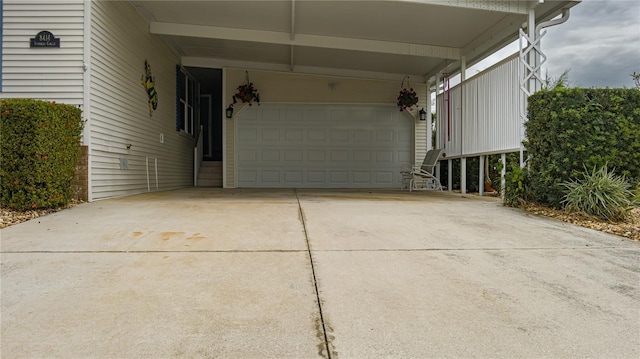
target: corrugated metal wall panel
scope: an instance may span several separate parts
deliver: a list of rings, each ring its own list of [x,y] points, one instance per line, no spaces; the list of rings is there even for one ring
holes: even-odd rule
[[[461,152],[461,123],[462,107],[460,102],[461,98],[461,88],[458,86],[450,89],[450,119],[446,117],[445,105],[442,94],[438,95],[436,99],[436,131],[437,135],[436,140],[436,147],[443,148],[447,158],[452,157],[460,156]],[[448,127],[450,123],[450,130]]]
[[[2,72],[2,98],[32,98],[65,103],[78,106],[83,104],[83,62],[84,40],[83,36],[84,22],[84,4],[82,0],[68,0],[52,2],[29,2],[21,0],[3,0],[3,34],[2,49],[3,53]],[[30,39],[43,30],[51,31],[60,41],[60,48],[30,48]]]
[[[134,194],[156,189],[156,160],[158,168],[157,185],[160,190],[192,186],[193,180],[193,146],[195,142],[192,137],[175,131],[175,67],[180,60],[161,39],[150,35],[146,24],[128,1],[92,1],[91,46],[91,159],[92,173],[91,190],[95,199]],[[148,111],[148,96],[140,80],[145,71],[144,64],[146,59],[150,63],[158,96],[158,107],[151,118]],[[126,168],[121,168],[121,158],[126,160]],[[159,142],[162,133],[164,138],[164,143]]]
[[[451,89],[451,142],[448,141],[443,95],[438,95],[436,101],[438,141],[439,147],[444,147],[448,157],[458,157],[462,155],[469,157],[486,154],[517,151],[520,145],[520,134],[521,122],[519,114],[519,102],[518,57],[512,57],[455,87]],[[464,90],[463,100],[461,95]]]

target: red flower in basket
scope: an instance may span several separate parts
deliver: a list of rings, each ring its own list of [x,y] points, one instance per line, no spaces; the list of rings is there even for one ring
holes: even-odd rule
[[[416,93],[413,88],[408,88],[410,89],[403,88],[400,92],[397,99],[397,105],[401,111],[408,109],[418,103],[418,97]]]

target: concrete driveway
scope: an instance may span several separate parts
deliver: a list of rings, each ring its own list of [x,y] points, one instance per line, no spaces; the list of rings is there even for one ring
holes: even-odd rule
[[[507,208],[492,200],[463,198],[457,195],[387,191],[274,190],[226,190],[197,188],[127,197],[87,204],[1,230],[1,358],[10,358],[384,358],[640,358],[640,243]]]

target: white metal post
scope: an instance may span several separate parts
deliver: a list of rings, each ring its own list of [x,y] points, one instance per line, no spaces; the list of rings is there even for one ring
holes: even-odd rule
[[[506,154],[502,152],[501,157],[502,166],[501,173],[501,189],[500,194],[501,192],[501,197],[504,201],[505,196],[506,180],[505,181],[506,169]]]
[[[448,159],[448,191],[451,192],[452,190],[452,185],[453,177],[452,179],[453,174],[452,167],[452,160],[450,159]]]
[[[484,195],[484,180],[485,172],[484,174],[485,160],[485,156],[480,156],[479,159],[479,195],[482,196]]]
[[[427,119],[426,123],[427,129],[426,133],[427,137],[426,140],[427,148],[427,152],[433,148],[432,137],[432,114],[431,110],[432,106],[431,97],[431,89],[430,82],[428,79],[427,83],[426,100],[426,105]]]
[[[461,191],[462,194],[466,194],[466,159],[467,158],[463,157],[459,160],[461,161],[460,166],[461,166],[460,171],[460,175],[461,175],[460,179]]]
[[[528,86],[529,94],[533,94],[537,89],[537,80],[540,76],[540,69],[538,68],[539,56],[538,51],[536,51],[538,38],[535,29],[536,22],[535,17],[535,8],[529,10],[529,15],[527,27],[528,37],[529,35],[530,42],[529,46],[532,48],[528,55],[528,64],[532,67],[534,74],[530,77]]]

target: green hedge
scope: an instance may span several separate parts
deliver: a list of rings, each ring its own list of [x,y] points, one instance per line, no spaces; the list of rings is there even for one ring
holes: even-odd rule
[[[0,150],[1,148],[0,179],[1,191],[0,203],[4,206],[19,210],[42,208],[51,208],[66,205],[72,197],[72,182],[80,150],[80,138],[83,126],[80,109],[74,106],[27,99],[6,99],[1,101],[0,111],[1,119]]]
[[[640,180],[640,91],[636,89],[603,89],[560,88],[551,90],[542,90],[529,97],[528,118],[526,126],[528,141],[525,145],[532,157],[529,161],[529,193],[534,201],[561,208],[561,202],[566,190],[561,184],[579,177],[584,171],[596,167],[607,166],[634,183]]]

